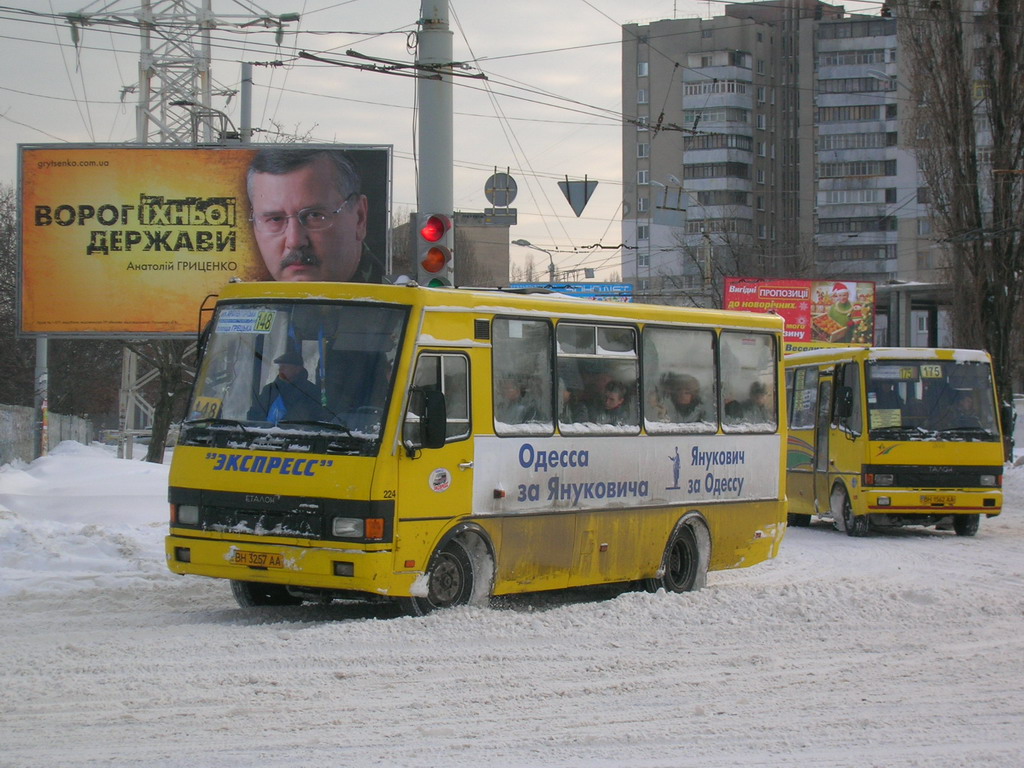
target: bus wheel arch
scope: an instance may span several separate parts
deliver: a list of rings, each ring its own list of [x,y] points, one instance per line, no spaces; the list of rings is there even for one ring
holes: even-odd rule
[[[709,527],[703,516],[698,511],[691,511],[682,517],[673,529],[666,546],[659,569],[655,577],[644,580],[644,585],[648,592],[656,592],[661,589],[678,593],[698,590],[705,587],[711,554],[711,539]]]
[[[431,556],[423,575],[414,586],[414,595],[397,599],[404,613],[413,616],[423,616],[438,609],[485,602],[489,597],[493,587],[494,569],[493,545],[485,532],[474,524],[464,524],[456,527],[443,536]]]
[[[870,527],[870,520],[868,515],[854,516],[853,507],[848,490],[842,482],[837,481],[833,486],[830,495],[830,507],[833,520],[836,527],[852,537],[862,537],[868,534]]]

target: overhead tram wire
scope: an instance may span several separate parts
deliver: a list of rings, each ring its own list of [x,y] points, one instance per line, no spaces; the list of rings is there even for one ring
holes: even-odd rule
[[[491,81],[487,80],[485,88],[489,99],[499,118],[499,122],[506,140],[514,157],[518,158],[520,153],[523,159],[517,164],[522,165],[524,161],[532,173],[533,168],[527,153],[518,139],[510,124],[504,119],[504,112],[490,86]],[[475,56],[470,42],[466,36],[460,21],[453,8],[452,12],[464,42],[471,55]],[[539,185],[540,190],[546,205],[553,211],[553,206],[543,185]],[[549,224],[549,218],[545,216],[541,218],[550,238],[551,234]],[[536,200],[537,196],[527,176],[526,182],[532,197]],[[568,239],[568,233],[562,224],[563,233]]]

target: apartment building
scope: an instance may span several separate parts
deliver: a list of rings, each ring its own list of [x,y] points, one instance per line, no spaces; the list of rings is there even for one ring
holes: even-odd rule
[[[624,25],[622,46],[623,138],[623,279],[634,283],[638,300],[717,307],[724,275],[857,280],[874,281],[879,295],[878,342],[929,345],[947,343],[940,252],[930,235],[926,196],[910,146],[906,89],[902,84],[895,18],[846,14],[844,7],[807,0],[725,5],[724,15],[711,19],[675,19]]]

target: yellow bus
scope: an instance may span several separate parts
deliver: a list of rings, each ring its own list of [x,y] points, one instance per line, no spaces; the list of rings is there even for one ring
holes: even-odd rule
[[[1001,513],[1003,448],[990,357],[982,351],[955,349],[857,347],[828,349],[786,355],[785,370],[789,407],[787,474],[790,525],[806,527],[814,516],[832,521],[835,527],[851,536],[865,536],[870,529],[912,525],[951,527],[960,536],[976,535],[981,514],[991,517]]]
[[[165,556],[172,572],[228,579],[239,605],[291,604],[338,599],[396,600],[412,615],[500,595],[623,582],[678,592],[701,587],[709,570],[749,566],[776,555],[785,531],[781,320],[772,316],[594,301],[502,290],[472,291],[404,286],[285,283],[229,284],[220,296],[207,331],[191,404],[169,469],[171,516]]]

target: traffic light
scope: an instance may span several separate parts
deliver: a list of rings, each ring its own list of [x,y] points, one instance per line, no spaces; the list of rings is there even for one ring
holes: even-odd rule
[[[441,287],[453,285],[453,231],[451,218],[443,214],[422,214],[417,214],[417,233],[416,237],[418,282],[429,287]]]

